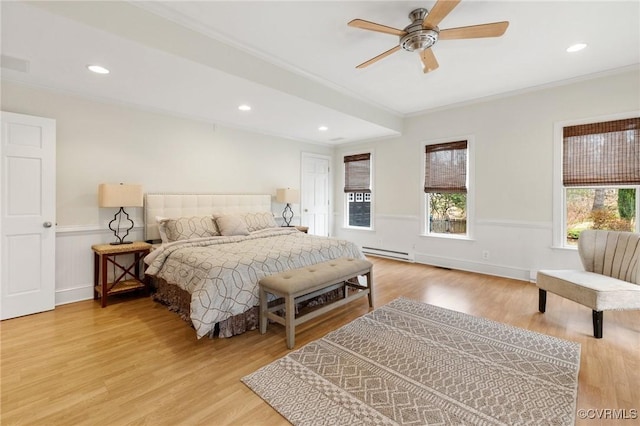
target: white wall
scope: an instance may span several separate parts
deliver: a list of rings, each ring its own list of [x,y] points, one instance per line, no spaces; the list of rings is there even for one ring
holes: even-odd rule
[[[2,110],[57,119],[57,236],[56,276],[57,304],[92,298],[93,262],[90,245],[111,240],[107,225],[115,211],[97,208],[97,185],[102,182],[142,183],[146,192],[166,191],[272,193],[279,187],[299,187],[301,151],[334,156],[335,234],[363,245],[407,252],[418,262],[528,280],[532,271],[542,268],[579,267],[576,251],[552,249],[552,155],[554,122],[640,110],[640,72],[636,70],[576,83],[419,115],[405,120],[403,137],[332,148],[277,138],[177,117],[6,82],[2,82]],[[473,134],[476,144],[475,180],[476,192],[476,213],[473,240],[465,241],[420,236],[422,192],[422,148],[424,141]],[[374,153],[375,231],[359,231],[342,228],[343,153],[371,149]],[[141,225],[141,209],[131,209],[132,217]],[[133,237],[141,240],[143,231],[137,225]],[[489,260],[481,259],[484,250],[490,251]]]
[[[51,118],[57,121],[57,275],[56,279],[57,303],[92,298],[93,262],[90,245],[111,241],[113,236],[106,226],[116,209],[99,209],[97,203],[97,189],[99,182],[114,183],[121,182],[142,184],[145,192],[267,193],[275,195],[276,187],[299,187],[301,152],[310,152],[331,155],[333,148],[217,126],[213,124],[84,98],[78,96],[2,81],[2,110]],[[136,223],[134,238],[142,239],[142,208],[127,209]]]
[[[419,262],[529,280],[531,272],[541,268],[580,267],[576,250],[552,249],[552,207],[553,134],[554,122],[640,110],[640,73],[637,69],[612,75],[419,115],[406,119],[403,136],[395,139],[338,147],[334,157],[337,235],[357,242],[362,245],[408,252]],[[475,139],[475,218],[473,240],[463,241],[421,236],[421,204],[423,200],[423,145],[425,141],[456,137],[462,135],[473,135]],[[342,154],[358,150],[373,150],[374,156],[375,231],[364,231],[341,228],[343,213],[341,190],[343,179]],[[481,253],[489,250],[489,259],[484,260]]]

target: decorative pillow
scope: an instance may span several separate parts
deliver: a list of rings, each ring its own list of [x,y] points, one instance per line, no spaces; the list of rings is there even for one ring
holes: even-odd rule
[[[241,216],[235,215],[226,215],[217,217],[215,221],[220,232],[223,236],[246,235],[250,235],[248,230],[245,222]]]
[[[278,227],[272,212],[258,212],[254,213],[247,213],[240,215],[245,222],[248,230],[250,232],[256,231],[264,229]]]
[[[183,217],[175,219],[164,219],[159,224],[159,228],[165,233],[167,242],[170,242],[195,238],[216,236],[220,235],[211,216],[193,216],[191,217]]]

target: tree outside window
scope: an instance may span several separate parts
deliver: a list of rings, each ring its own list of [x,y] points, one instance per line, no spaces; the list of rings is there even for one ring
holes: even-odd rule
[[[466,234],[467,230],[467,220],[466,211],[467,199],[466,194],[458,193],[428,193],[429,211],[429,232],[435,233],[456,234]]]

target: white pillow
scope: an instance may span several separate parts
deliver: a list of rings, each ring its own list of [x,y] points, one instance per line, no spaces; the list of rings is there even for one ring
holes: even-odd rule
[[[224,216],[220,216],[215,219],[216,223],[221,235],[225,236],[246,235],[250,235],[245,222],[241,216],[233,215],[226,215]]]

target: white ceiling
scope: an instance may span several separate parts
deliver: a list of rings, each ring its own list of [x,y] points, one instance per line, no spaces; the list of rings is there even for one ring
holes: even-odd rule
[[[507,20],[511,23],[503,38],[439,41],[433,48],[441,67],[424,75],[417,54],[401,51],[359,71],[354,66],[398,44],[398,37],[349,27],[345,24],[355,17],[402,29],[409,24],[408,13],[418,7],[432,8],[434,0],[422,1],[186,1],[161,2],[87,1],[65,2],[2,2],[2,78],[217,123],[299,140],[331,144],[400,135],[404,117],[432,109],[639,65],[640,61],[640,1],[489,1],[463,0],[440,24],[441,29]],[[84,68],[89,63],[98,63],[112,70],[108,76],[95,75]],[[28,72],[17,71],[5,61],[9,57],[28,61]],[[564,50],[575,42],[586,42],[589,47],[571,55]],[[252,105],[252,111],[243,114],[236,107],[243,102]],[[320,124],[330,127],[325,133],[317,130]]]

